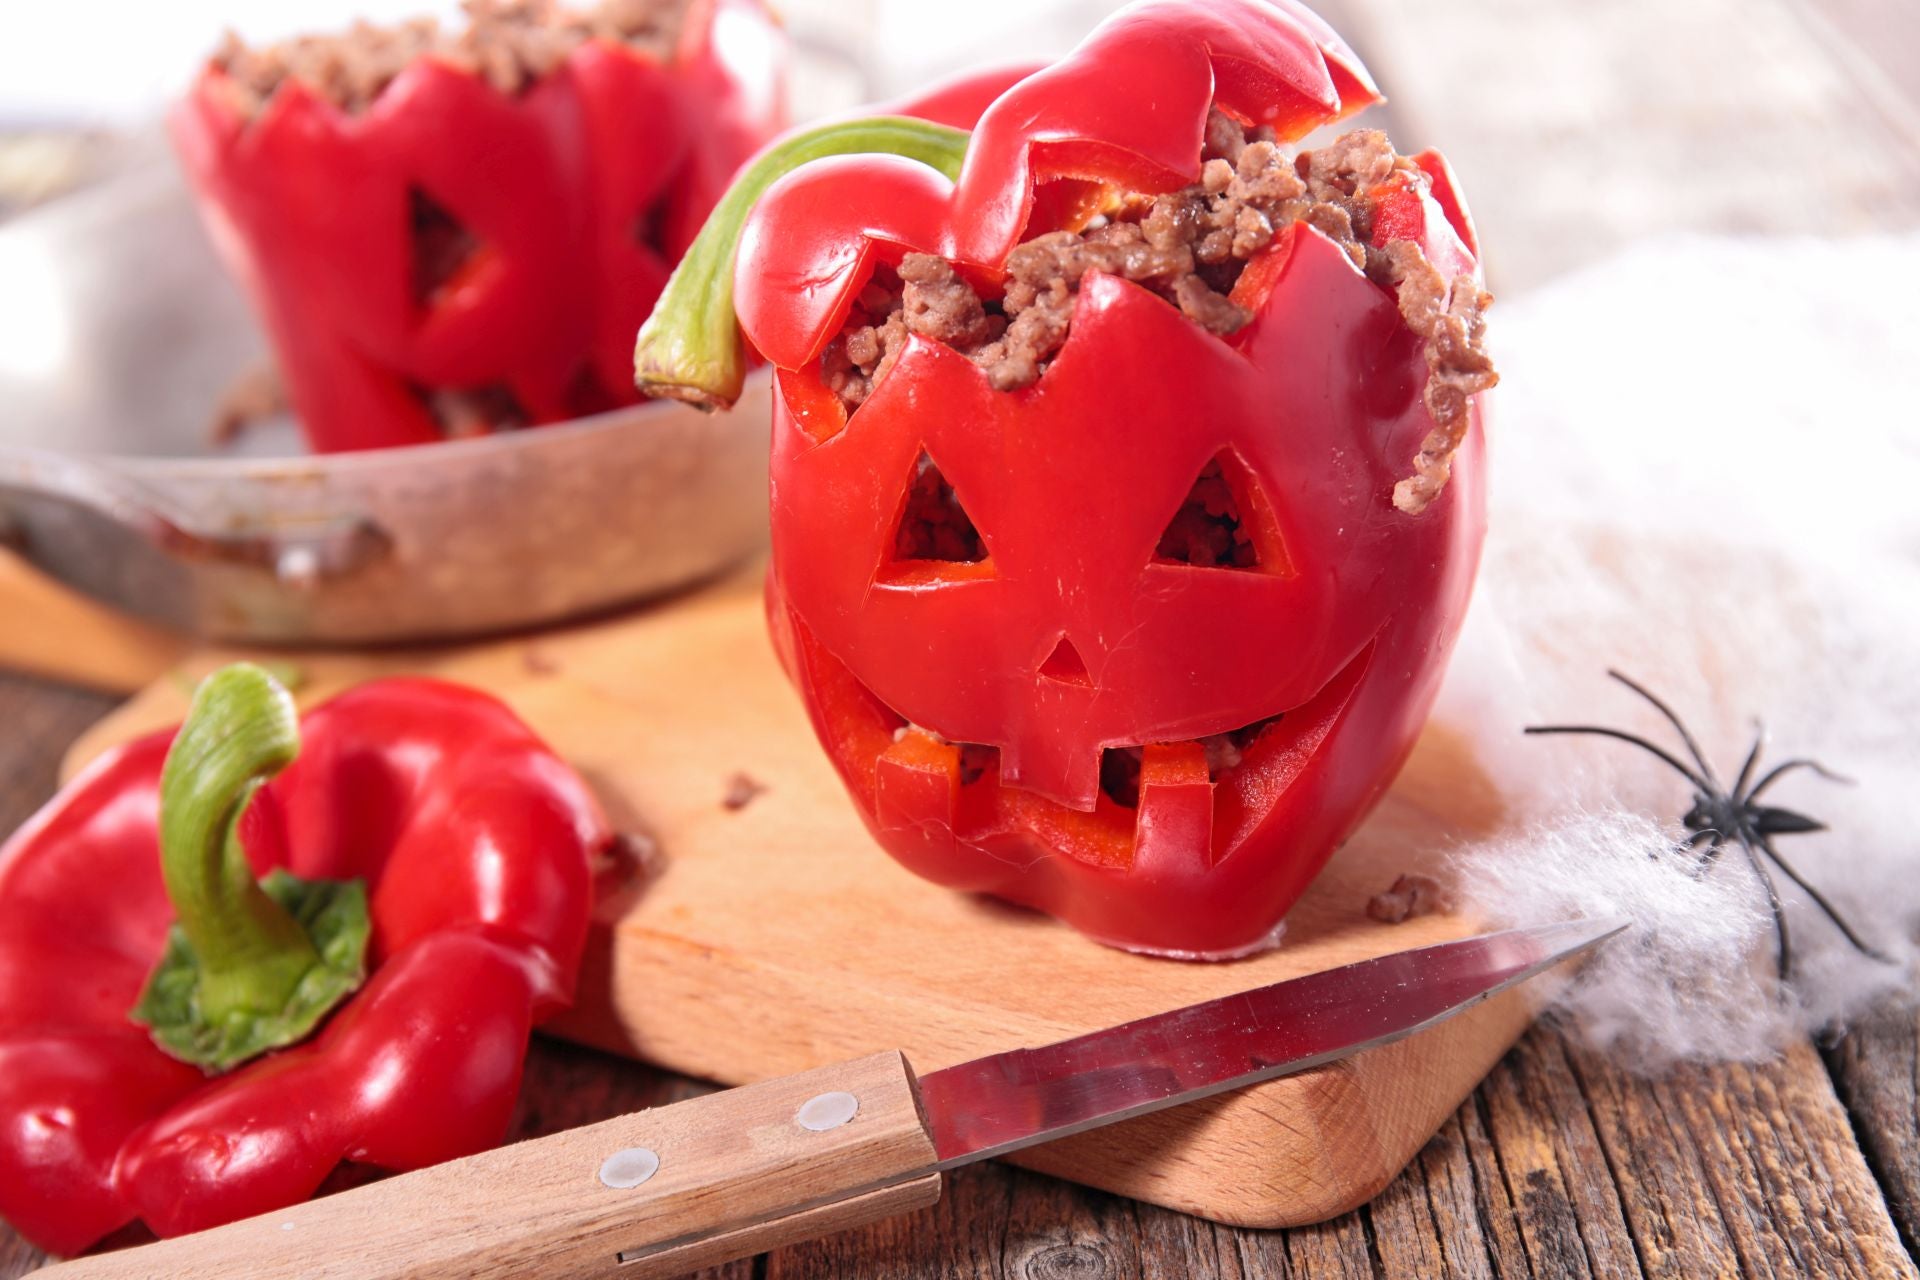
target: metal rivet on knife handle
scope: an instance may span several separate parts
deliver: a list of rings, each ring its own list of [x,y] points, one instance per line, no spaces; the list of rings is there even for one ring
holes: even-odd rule
[[[796,1120],[803,1128],[817,1132],[828,1130],[848,1123],[858,1111],[859,1101],[852,1093],[836,1091],[819,1094],[802,1105],[796,1114]]]
[[[630,1189],[644,1183],[654,1175],[660,1166],[660,1157],[653,1150],[643,1147],[633,1147],[616,1152],[603,1162],[598,1173],[599,1179],[605,1186],[616,1189]]]

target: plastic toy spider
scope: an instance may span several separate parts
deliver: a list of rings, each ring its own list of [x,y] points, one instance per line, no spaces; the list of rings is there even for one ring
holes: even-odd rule
[[[1731,842],[1741,849],[1767,895],[1777,938],[1777,969],[1782,982],[1791,977],[1793,959],[1785,915],[1768,860],[1805,892],[1857,951],[1887,964],[1891,959],[1862,940],[1823,895],[1777,852],[1772,842],[1775,836],[1826,830],[1826,824],[1795,811],[1758,804],[1761,795],[1781,777],[1796,769],[1805,768],[1833,782],[1850,781],[1809,758],[1795,758],[1782,762],[1755,779],[1765,732],[1758,733],[1731,790],[1723,788],[1692,735],[1669,706],[1647,689],[1616,670],[1607,674],[1650,703],[1674,727],[1696,769],[1646,738],[1612,728],[1584,725],[1530,726],[1527,734],[1584,734],[1613,738],[1645,749],[1685,777],[1695,789],[1694,802],[1681,821],[1690,834],[1684,845],[1692,851],[1706,845],[1697,869],[1704,872]]]

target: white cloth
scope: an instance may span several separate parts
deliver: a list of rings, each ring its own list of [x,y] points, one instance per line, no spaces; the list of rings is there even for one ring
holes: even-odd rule
[[[1437,712],[1437,725],[1463,734],[1508,809],[1495,834],[1453,842],[1446,861],[1460,891],[1494,919],[1513,923],[1620,912],[1637,920],[1566,997],[1566,1014],[1583,1035],[1640,1063],[1767,1056],[1787,1037],[1839,1022],[1891,988],[1910,988],[1920,893],[1920,236],[1839,241],[1664,238],[1494,308],[1492,342],[1504,382],[1492,395],[1490,532],[1482,580]],[[1670,848],[1692,796],[1686,780],[1633,746],[1590,737],[1522,737],[1524,724],[1589,723],[1628,729],[1682,752],[1654,711],[1604,675],[1610,665],[1639,680],[1676,707],[1725,783],[1738,773],[1759,717],[1770,733],[1768,760],[1811,755],[1858,782],[1848,787],[1797,771],[1766,798],[1831,824],[1830,832],[1779,837],[1777,848],[1898,966],[1879,965],[1855,955],[1806,897],[1781,879],[1801,977],[1784,997],[1773,981],[1772,920],[1752,871],[1736,848],[1700,877]]]

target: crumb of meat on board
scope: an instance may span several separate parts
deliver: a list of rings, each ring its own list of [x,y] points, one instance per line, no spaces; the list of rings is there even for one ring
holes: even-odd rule
[[[1419,916],[1446,913],[1456,905],[1451,891],[1434,878],[1423,874],[1405,874],[1398,877],[1390,888],[1376,895],[1368,902],[1366,910],[1369,917],[1382,923],[1398,924]]]
[[[726,811],[736,812],[745,808],[768,789],[767,785],[742,771],[737,771],[728,778],[721,802]]]

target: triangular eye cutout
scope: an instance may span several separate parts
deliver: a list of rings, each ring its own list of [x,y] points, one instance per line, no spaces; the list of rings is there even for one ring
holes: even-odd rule
[[[1062,635],[1054,649],[1039,670],[1041,676],[1058,682],[1091,687],[1092,681],[1085,663],[1078,651],[1067,636]]]
[[[954,490],[925,451],[920,451],[893,538],[893,554],[896,561],[924,561],[977,564],[988,560],[989,550]]]
[[[1155,552],[1155,561],[1203,567],[1285,574],[1291,571],[1269,509],[1252,474],[1234,451],[1228,449],[1206,463],[1160,537]]]
[[[409,191],[409,217],[411,256],[411,288],[416,304],[423,307],[431,305],[440,291],[461,274],[484,245],[452,213],[416,186]]]

